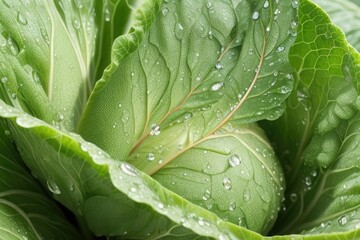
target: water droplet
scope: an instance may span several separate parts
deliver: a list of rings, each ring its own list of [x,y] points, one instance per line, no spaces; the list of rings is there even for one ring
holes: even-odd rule
[[[49,180],[48,182],[47,180],[47,186],[50,192],[52,192],[52,193],[57,195],[61,194],[61,192],[59,186],[54,182]]]
[[[37,84],[41,84],[41,81],[39,75],[37,71],[33,71],[32,74],[33,81]]]
[[[9,135],[11,134],[10,130],[6,130],[5,129],[4,134],[8,136]]]
[[[163,209],[164,207],[165,206],[161,203],[158,203],[157,207],[160,209]]]
[[[110,16],[110,12],[108,8],[105,8],[104,13],[105,22],[106,20],[107,22],[110,21],[111,17]]]
[[[307,176],[306,178],[305,176],[304,182],[306,186],[311,186],[312,185],[312,181],[311,177]]]
[[[169,13],[169,9],[166,7],[164,7],[161,11],[162,15],[165,16]]]
[[[1,81],[4,85],[7,81],[8,80],[7,77],[3,77],[2,76]]]
[[[346,217],[347,216],[342,216],[338,219],[338,223],[342,226],[344,226],[347,222],[348,221]]]
[[[232,188],[232,184],[230,179],[227,177],[226,176],[223,180],[223,185],[226,190],[230,190]]]
[[[120,166],[120,169],[126,174],[130,176],[137,176],[137,170],[132,167],[132,166],[126,163],[122,163]]]
[[[12,99],[13,97],[14,101],[17,97],[17,94],[16,93],[12,93],[11,96]]]
[[[240,165],[241,161],[240,157],[236,154],[234,154],[230,156],[228,160],[231,167],[235,167]]]
[[[26,17],[20,12],[18,12],[17,16],[17,20],[19,23],[23,25],[27,25],[28,22]]]
[[[154,154],[152,153],[148,153],[147,157],[145,158],[149,161],[153,161],[155,158]]]
[[[296,202],[298,198],[298,195],[295,193],[291,193],[290,195],[290,199],[292,202]]]
[[[279,46],[276,50],[276,52],[280,52],[284,51],[285,47],[283,46]]]
[[[201,198],[205,201],[209,200],[209,199],[211,196],[211,192],[208,190],[207,189],[204,193],[203,197]]]
[[[190,112],[186,112],[188,113],[185,113],[184,118],[186,120],[188,120],[192,118],[193,116],[194,115]]]
[[[223,66],[221,62],[219,60],[215,65],[215,69],[219,70],[223,69]]]
[[[83,7],[82,2],[82,0],[74,0],[74,2],[76,6],[77,7],[81,9]]]
[[[291,28],[294,28],[292,29],[297,28],[297,24],[296,20],[292,20],[291,23]]]
[[[124,123],[128,122],[129,118],[128,116],[124,115],[123,114],[122,120]]]
[[[150,134],[151,136],[155,136],[153,135],[158,136],[160,133],[160,126],[156,124],[152,124]]]
[[[252,16],[253,21],[254,20],[258,20],[260,16],[260,13],[257,11],[255,11]]]
[[[134,193],[138,190],[134,187],[131,187],[130,190],[130,192]]]
[[[218,83],[216,83],[211,86],[211,90],[213,91],[217,91],[224,86],[224,83],[222,82]]]
[[[7,42],[11,52],[12,52],[12,54],[16,56],[17,55],[18,55],[20,51],[19,48],[19,47],[15,40],[10,36],[9,36],[7,40]]]
[[[243,197],[244,201],[247,202],[251,199],[251,193],[249,189],[245,189],[247,190],[244,190]]]
[[[81,25],[79,20],[76,18],[74,18],[72,22],[74,28],[78,30],[79,28],[80,30]]]
[[[57,116],[58,121],[63,121],[64,119],[64,115],[62,113],[58,113]]]
[[[210,40],[214,37],[213,36],[211,29],[208,33],[208,36]]]
[[[266,0],[264,3],[263,7],[266,9],[269,7],[269,2],[270,1]]]
[[[232,203],[231,201],[228,208],[230,211],[234,211],[236,208],[236,203],[232,201]]]
[[[71,183],[69,187],[69,189],[72,193],[75,189],[75,187],[74,183]]]
[[[179,23],[176,23],[175,26],[175,37],[179,40],[181,40],[183,38],[184,34],[184,30],[183,26]]]
[[[297,8],[299,5],[299,1],[297,0],[293,0],[292,2],[292,6],[293,8]]]

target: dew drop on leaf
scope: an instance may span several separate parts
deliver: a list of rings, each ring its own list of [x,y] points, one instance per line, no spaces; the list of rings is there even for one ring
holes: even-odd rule
[[[6,78],[8,77],[3,77],[2,79],[1,77],[1,81],[4,85],[6,83],[8,79]]]
[[[208,33],[208,36],[210,40],[214,37],[213,36],[211,29]]]
[[[74,18],[72,22],[73,26],[75,29],[79,30],[81,26],[80,21],[76,18]]]
[[[20,12],[18,12],[17,17],[18,24],[19,23],[22,25],[27,25],[28,22],[26,17]]]
[[[186,114],[185,112],[184,119],[187,120],[188,120],[192,118],[193,114],[191,112],[187,112]]]
[[[299,0],[293,0],[292,2],[292,6],[293,8],[297,8],[299,5]]]
[[[15,56],[19,54],[20,50],[18,45],[14,39],[10,36],[9,36],[7,40],[7,42],[11,52],[12,52],[13,56],[14,54]]]
[[[236,208],[236,203],[232,201],[233,202],[230,202],[229,206],[229,210],[232,211],[234,211]]]
[[[150,134],[152,136],[156,135],[154,136],[156,136],[160,134],[160,126],[156,124],[152,124]]]
[[[135,169],[130,165],[126,163],[124,163],[120,165],[120,169],[126,174],[130,176],[137,176],[137,170]]]
[[[338,219],[338,223],[342,226],[344,226],[347,222],[348,221],[346,217],[347,216],[342,216]]]
[[[148,153],[147,157],[145,158],[149,161],[153,161],[155,158],[154,154],[152,153]]]
[[[241,164],[241,160],[239,156],[236,154],[234,154],[230,156],[228,160],[231,167],[235,167],[240,165]]]
[[[257,11],[255,11],[252,16],[253,21],[254,20],[258,20],[260,16],[260,13]]]
[[[223,69],[223,66],[221,62],[219,60],[215,65],[215,69],[219,70]]]
[[[61,192],[59,186],[53,181],[49,181],[51,180],[47,181],[47,186],[50,192],[52,192],[52,193],[57,195],[61,194]]]
[[[82,2],[82,0],[74,0],[76,7],[77,7],[81,9],[83,7]]]
[[[292,202],[296,202],[298,197],[299,196],[295,193],[291,193],[290,195],[290,199]]]
[[[216,83],[211,86],[211,90],[213,91],[217,91],[224,86],[224,83],[223,82],[219,82],[217,83]]]
[[[161,12],[163,16],[165,16],[169,13],[169,9],[166,7],[162,9]]]
[[[312,181],[311,177],[307,176],[306,178],[305,176],[304,182],[306,186],[311,186],[312,185]]]
[[[285,47],[283,46],[279,46],[276,50],[276,52],[280,52],[284,51]]]
[[[106,22],[110,21],[111,17],[110,16],[110,12],[108,8],[105,8],[104,13],[104,17],[105,21],[108,21]]]
[[[243,197],[244,201],[247,202],[251,199],[251,193],[249,189],[245,189],[247,190],[244,190]]]
[[[231,180],[227,177],[226,176],[223,180],[223,185],[226,190],[230,190],[232,188],[232,184]]]
[[[183,26],[179,23],[176,23],[175,26],[175,36],[178,40],[182,40],[182,39],[184,35],[184,30]]]
[[[266,9],[269,7],[269,2],[270,1],[266,0],[264,3],[263,7]]]
[[[128,122],[129,118],[128,116],[124,115],[123,114],[122,120],[124,123]]]
[[[211,196],[211,192],[208,190],[207,189],[204,193],[203,197],[201,198],[205,201],[209,200],[209,199]]]

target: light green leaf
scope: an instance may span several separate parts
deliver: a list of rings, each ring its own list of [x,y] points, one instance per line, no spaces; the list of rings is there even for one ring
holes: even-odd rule
[[[296,21],[296,6],[289,3],[273,1],[235,1],[206,1],[186,2],[178,1],[166,3],[160,6],[158,1],[147,1],[145,6],[140,10],[132,32],[117,39],[114,45],[114,57],[113,62],[95,88],[79,126],[79,133],[86,139],[96,144],[110,154],[113,158],[127,161],[146,173],[152,175],[177,158],[210,139],[233,117],[237,123],[250,122],[265,118],[275,119],[281,112],[282,102],[289,94],[292,86],[292,77],[287,58],[287,53],[296,33],[291,23]],[[269,184],[281,188],[280,184],[281,173],[277,170]],[[252,230],[261,231],[270,227],[264,221],[262,226],[258,226]],[[266,213],[275,216],[278,206],[271,210],[266,208]],[[241,196],[233,194],[234,201],[239,202]],[[276,159],[272,159],[271,165],[276,164]],[[274,188],[273,194],[279,190]],[[189,191],[192,187],[188,185]]]
[[[243,126],[233,123],[224,126],[217,134],[205,140],[195,147],[185,152],[152,176],[163,185],[163,186],[179,194],[185,198],[215,213],[220,217],[230,222],[237,223],[249,229],[264,233],[269,231],[277,218],[277,213],[282,201],[284,180],[281,170],[277,162],[272,149],[260,128],[253,124]],[[255,209],[259,206],[263,207],[260,212]]]
[[[15,239],[80,239],[81,237],[77,231],[64,216],[57,206],[46,194],[40,186],[30,174],[24,165],[10,138],[12,133],[6,126],[4,119],[0,119],[0,174],[1,178],[0,183],[0,239]]]
[[[287,190],[284,210],[278,221],[274,232],[282,234],[287,233],[299,233],[306,230],[305,234],[347,231],[357,229],[356,224],[351,222],[353,211],[360,207],[359,202],[355,200],[351,201],[350,195],[357,193],[356,186],[352,187],[352,178],[359,174],[356,160],[349,157],[353,151],[348,145],[357,144],[352,140],[356,135],[356,130],[350,127],[355,120],[359,107],[359,98],[360,56],[347,42],[343,33],[330,20],[324,11],[312,3],[305,1],[300,5],[298,38],[290,51],[290,61],[296,71],[296,77],[295,88],[287,101],[287,106],[284,116],[274,123],[270,123],[267,127],[273,133],[271,138],[277,145],[277,151],[284,164],[287,178]]]
[[[217,239],[237,239],[241,238],[262,239],[260,235],[222,220],[212,213],[200,207],[190,203],[186,200],[166,189],[150,177],[127,163],[113,160],[103,151],[94,145],[83,140],[80,136],[63,132],[56,128],[6,105],[1,100],[0,105],[0,116],[7,118],[11,121],[10,130],[14,139],[21,150],[22,157],[33,173],[55,198],[67,207],[79,218],[84,218],[92,231],[97,235],[121,236],[134,239],[144,239],[165,238],[169,235],[180,236],[204,236]]]
[[[340,27],[345,33],[347,39],[352,46],[360,52],[360,5],[359,7],[360,1],[358,0],[354,1],[354,4],[350,1],[346,0],[336,0],[332,1],[320,0],[314,0],[315,3],[319,4],[330,16],[333,22]],[[358,5],[355,5],[356,1]]]
[[[96,80],[110,61],[110,47],[115,37],[125,32],[128,28],[129,15],[133,9],[127,1],[116,0],[108,1],[86,1],[82,0],[70,1],[65,0],[47,1],[11,1],[5,0],[0,2],[0,76],[3,99],[10,104],[50,123],[69,130],[74,130],[83,110],[84,106]],[[136,6],[136,1],[132,4]]]

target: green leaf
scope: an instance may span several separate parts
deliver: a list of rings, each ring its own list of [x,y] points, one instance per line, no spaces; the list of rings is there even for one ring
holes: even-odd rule
[[[93,1],[95,12],[95,19],[98,32],[95,51],[95,54],[93,62],[94,66],[94,70],[93,77],[91,77],[92,85],[101,77],[105,68],[110,64],[111,58],[111,53],[112,45],[115,39],[120,36],[128,32],[131,25],[133,11],[138,5],[141,0],[107,0],[103,1]]]
[[[219,131],[234,116],[237,123],[252,122],[265,118],[274,119],[280,114],[283,107],[282,102],[289,95],[292,85],[292,76],[287,57],[290,45],[294,39],[294,26],[292,22],[296,21],[296,6],[289,3],[273,1],[260,1],[256,3],[248,1],[230,2],[206,1],[165,3],[160,7],[158,1],[148,1],[137,13],[137,19],[130,34],[118,38],[113,46],[114,57],[112,63],[96,86],[91,96],[79,126],[79,133],[86,139],[96,144],[116,159],[126,161],[148,174],[155,174],[178,157],[183,158],[187,153],[209,139],[215,138]],[[281,187],[281,171],[275,171],[268,183],[277,187],[270,194],[276,195]],[[270,228],[271,223],[258,221],[263,224],[248,224],[256,231],[263,231]],[[274,218],[280,201],[276,200],[277,204],[271,210],[264,206],[267,216]],[[239,204],[243,201],[241,196],[234,191],[232,195],[233,200]],[[270,165],[276,165],[276,158],[272,158]],[[187,184],[188,192],[195,186]],[[232,218],[232,222],[237,224],[240,220]],[[222,206],[218,212],[228,211]],[[223,165],[228,163],[227,159],[222,159]],[[222,184],[222,179],[217,179],[217,184]],[[281,198],[281,194],[270,198]],[[258,185],[252,179],[251,184]]]
[[[0,54],[0,77],[2,81],[2,89],[5,101],[40,118],[70,130],[74,128],[74,124],[80,116],[87,97],[89,65],[93,54],[93,48],[95,36],[94,17],[87,12],[92,10],[88,3],[80,10],[74,3],[67,1],[32,1],[27,2],[15,1],[0,1],[0,27],[1,31],[0,40],[2,48]],[[89,25],[83,25],[84,21]]]
[[[11,121],[10,130],[24,160],[33,173],[44,186],[48,188],[53,197],[64,205],[80,218],[84,218],[92,231],[97,235],[123,236],[134,239],[151,239],[157,237],[161,238],[169,235],[180,236],[205,236],[217,239],[237,239],[242,238],[261,239],[261,236],[248,230],[223,221],[215,215],[204,209],[191,203],[163,187],[153,179],[127,163],[113,160],[103,151],[94,145],[85,141],[78,135],[66,133],[39,120],[10,107],[1,101],[0,106],[0,116],[7,118]]]
[[[352,46],[360,52],[360,6],[358,6],[360,3],[358,0],[356,5],[356,1],[353,2],[346,0],[336,0],[332,1],[320,0],[313,1],[318,4],[329,14],[333,22],[341,28],[345,33],[347,39]]]
[[[349,158],[351,151],[347,146],[355,143],[349,140],[356,136],[356,131],[350,127],[359,109],[359,90],[360,56],[347,42],[343,33],[330,20],[324,11],[312,3],[305,1],[300,5],[298,36],[290,51],[290,61],[296,72],[295,88],[287,101],[287,106],[284,116],[274,123],[268,123],[267,129],[271,129],[272,134],[271,138],[277,145],[277,151],[285,167],[285,173],[287,177],[287,189],[285,205],[286,210],[281,216],[274,231],[279,234],[290,233],[299,233],[306,230],[305,234],[346,231],[357,229],[354,224],[346,224],[345,219],[351,219],[352,212],[358,207],[360,202],[347,202],[348,193],[355,194],[351,179],[346,177],[352,174],[359,175],[356,161]],[[343,187],[350,188],[349,192]],[[349,166],[344,166],[345,161]]]
[[[4,119],[0,120],[0,173],[1,177],[0,186],[0,239],[80,239],[81,237],[77,231],[64,216],[57,206],[46,194],[35,179],[32,177],[24,165],[10,138],[12,133],[6,126]]]

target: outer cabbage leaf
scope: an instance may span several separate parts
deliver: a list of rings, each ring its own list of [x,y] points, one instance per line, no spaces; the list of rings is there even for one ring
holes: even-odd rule
[[[78,135],[66,133],[40,120],[30,116],[0,102],[0,117],[8,119],[10,132],[22,154],[24,160],[31,168],[32,172],[57,200],[64,204],[80,218],[84,218],[92,231],[99,236],[104,235],[111,236],[115,239],[217,239],[224,240],[228,239],[281,240],[322,240],[357,239],[360,235],[360,231],[356,230],[351,232],[335,234],[305,236],[307,235],[293,235],[265,237],[241,227],[225,222],[206,210],[191,203],[166,189],[150,177],[133,167],[127,163],[112,159],[104,152],[93,144],[85,141]],[[67,234],[63,239],[69,238]],[[53,217],[53,209],[51,213]]]
[[[359,174],[357,159],[349,157],[357,151],[348,146],[356,146],[356,132],[353,127],[359,107],[359,100],[360,56],[347,42],[343,33],[330,20],[324,11],[312,3],[305,1],[301,4],[299,11],[299,27],[298,36],[295,43],[290,51],[290,61],[296,71],[296,77],[295,88],[287,101],[287,106],[284,116],[274,123],[269,123],[268,128],[272,133],[271,139],[277,144],[277,151],[286,167],[287,185],[286,201],[284,207],[284,212],[279,219],[275,233],[298,233],[306,230],[306,234],[346,231],[357,229],[355,222],[359,223],[353,211],[360,207],[359,198],[354,196],[358,193],[354,178]],[[350,215],[356,219],[350,225]]]
[[[345,33],[347,39],[352,46],[360,52],[360,5],[359,7],[360,1],[356,0],[358,5],[355,5],[356,1],[352,2],[347,0],[336,0],[332,1],[318,0],[313,1],[320,5],[330,16],[333,22],[337,25],[342,28]]]
[[[1,87],[3,94],[3,100],[12,105],[50,123],[69,130],[74,130],[81,115],[89,94],[97,77],[101,75],[103,70],[110,60],[110,49],[113,39],[125,31],[131,8],[127,1],[116,0],[108,1],[89,1],[81,0],[69,1],[65,0],[47,1],[40,0],[20,1],[13,1],[5,0],[0,2],[0,71]]]
[[[218,239],[237,239],[241,238],[262,239],[260,235],[232,224],[222,221],[215,215],[202,208],[191,203],[168,190],[150,177],[125,162],[113,160],[103,151],[94,145],[83,140],[80,136],[63,132],[57,128],[19,111],[1,102],[0,109],[0,116],[10,119],[9,128],[24,160],[41,183],[48,188],[53,197],[64,205],[80,218],[84,218],[92,231],[97,235],[121,236],[128,239],[151,239],[172,236],[181,238],[182,237],[202,236]]]
[[[10,132],[4,123],[4,119],[0,119],[0,174],[1,178],[0,185],[0,239],[15,239],[80,239],[81,237],[75,228],[68,221],[58,207],[46,194],[35,179],[30,174],[24,165],[13,143],[10,139]]]

